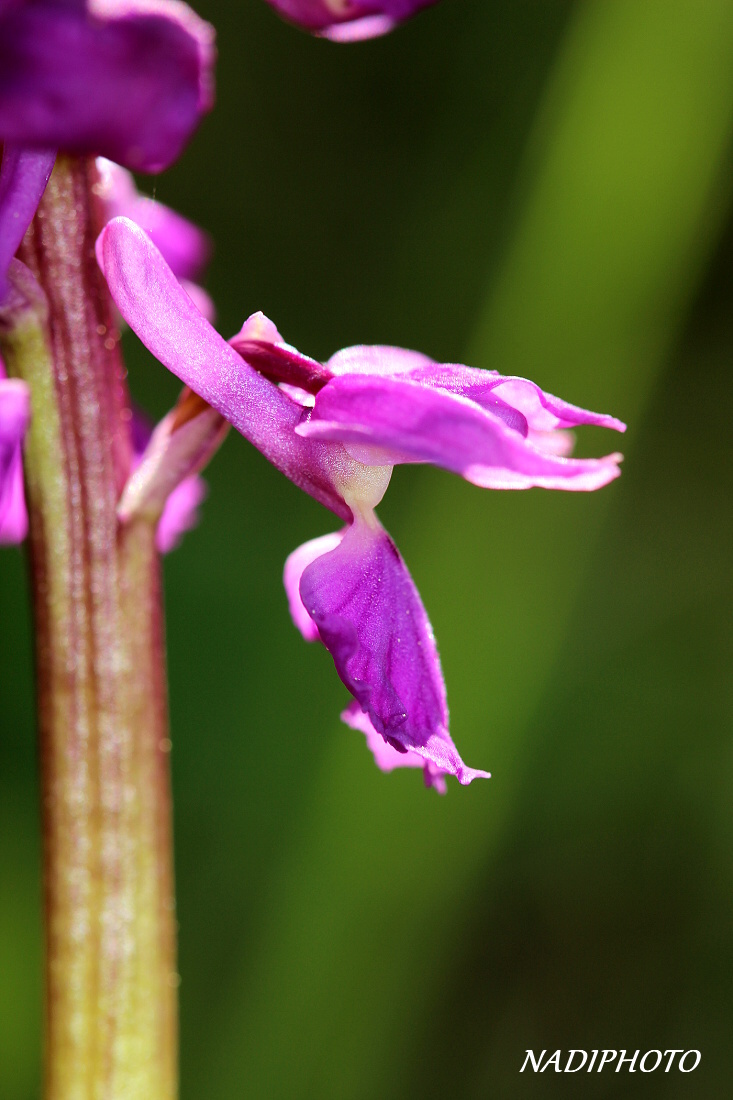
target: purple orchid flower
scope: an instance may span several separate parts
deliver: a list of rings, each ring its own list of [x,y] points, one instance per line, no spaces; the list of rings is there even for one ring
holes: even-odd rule
[[[21,542],[27,531],[27,517],[23,495],[21,456],[21,443],[29,422],[30,412],[29,390],[22,381],[6,379],[3,365],[0,359],[0,544]]]
[[[254,314],[228,344],[196,309],[151,241],[131,220],[112,219],[99,238],[96,251],[113,297],[125,320],[157,358],[251,442],[291,480],[347,522],[345,529],[303,545],[286,562],[285,583],[293,620],[307,640],[320,639],[330,651],[340,676],[356,700],[342,717],[365,734],[380,768],[422,765],[426,784],[442,789],[445,775],[453,774],[464,784],[485,773],[465,767],[449,735],[445,688],[432,629],[407,568],[374,512],[387,487],[395,463],[434,462],[484,487],[596,489],[619,475],[620,454],[598,459],[570,459],[568,429],[583,423],[625,430],[617,419],[588,412],[551,396],[527,380],[461,366],[438,364],[417,353],[386,347],[354,347],[338,353],[325,365],[309,358],[282,341],[273,323]]]
[[[342,42],[355,41],[381,36],[391,31],[397,25],[438,0],[266,0],[286,20],[323,37]]]

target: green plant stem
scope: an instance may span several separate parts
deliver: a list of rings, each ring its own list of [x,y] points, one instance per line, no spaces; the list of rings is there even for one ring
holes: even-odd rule
[[[36,278],[15,272],[28,283],[27,306],[5,321],[1,348],[10,372],[30,384],[33,416],[25,453],[35,623],[43,813],[46,961],[45,1100],[172,1100],[176,1092],[177,987],[168,764],[169,758],[160,582],[154,526],[142,519],[120,529],[115,508],[131,462],[131,412],[108,294],[92,251],[99,224],[93,162],[60,158],[19,256]]]

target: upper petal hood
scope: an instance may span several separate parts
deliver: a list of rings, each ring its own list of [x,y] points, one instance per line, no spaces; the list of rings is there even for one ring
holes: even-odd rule
[[[375,462],[427,461],[458,473],[478,486],[494,488],[528,488],[534,486],[588,491],[604,485],[619,475],[620,454],[612,454],[600,459],[569,459],[540,449],[517,428],[466,397],[398,376],[347,375],[334,378],[317,394],[311,418],[297,428],[298,433],[313,439],[332,440],[358,446],[360,459],[368,462],[368,447],[382,448],[375,455]]]
[[[328,361],[327,368],[334,375],[364,374],[383,377],[399,377],[405,381],[412,381],[432,389],[439,389],[468,398],[526,436],[531,432],[548,432],[586,425],[600,426],[623,432],[627,426],[615,417],[586,410],[545,392],[535,382],[516,376],[505,376],[494,370],[479,369],[459,364],[439,363],[422,354],[398,347],[378,345],[357,345],[340,350]]]
[[[416,351],[388,345],[354,345],[337,351],[328,361],[327,366],[332,375],[364,374],[390,377],[396,375],[410,376],[422,370],[426,370],[438,366],[428,356]]]
[[[518,376],[505,376],[495,372],[460,365],[433,363],[409,372],[404,378],[466,397],[485,409],[501,417],[508,424],[525,434],[529,431],[547,432],[587,425],[610,428],[622,432],[626,430],[626,425],[615,417],[590,411],[569,403],[543,391],[535,382]]]

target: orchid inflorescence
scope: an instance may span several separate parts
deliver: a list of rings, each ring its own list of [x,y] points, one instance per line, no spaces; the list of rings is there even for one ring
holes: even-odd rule
[[[176,158],[212,100],[213,31],[183,4],[154,0],[4,0],[0,5],[0,300],[12,311],[14,256],[43,192],[58,148],[78,155],[98,154],[98,194],[107,224],[97,242],[97,257],[119,314],[151,351],[186,387],[178,406],[153,430],[140,413],[132,416],[133,462],[117,508],[121,525],[143,515],[157,522],[159,550],[170,550],[193,523],[204,491],[198,474],[232,425],[290,479],[334,513],[345,526],[295,549],[285,564],[284,581],[293,621],[305,639],[321,641],[354,699],[342,716],[348,725],[363,732],[380,768],[422,767],[426,784],[443,792],[447,774],[465,784],[488,773],[466,767],[450,739],[444,682],[432,628],[405,563],[374,512],[398,463],[433,463],[482,488],[594,490],[619,475],[620,454],[594,459],[571,458],[573,427],[589,424],[624,431],[624,425],[551,396],[526,379],[460,365],[436,363],[423,354],[383,345],[344,348],[322,364],[285,343],[272,322],[255,312],[229,342],[212,328],[213,305],[197,282],[210,251],[207,237],[179,214],[139,195],[129,170],[158,171]],[[267,0],[284,18],[322,36],[349,41],[384,33],[435,0]],[[0,365],[0,541],[20,541],[27,529],[19,449],[32,412],[25,383],[5,378]]]

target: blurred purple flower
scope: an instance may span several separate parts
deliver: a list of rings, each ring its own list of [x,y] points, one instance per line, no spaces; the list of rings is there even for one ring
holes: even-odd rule
[[[27,517],[23,493],[21,454],[21,443],[29,422],[30,408],[28,388],[22,381],[6,379],[3,365],[0,359],[0,544],[21,542],[27,531]]]
[[[158,172],[174,161],[213,102],[213,29],[181,2],[169,0],[0,0],[0,143],[3,149],[0,170],[0,301],[7,295],[7,268],[32,219],[52,169],[57,148],[73,154],[102,154],[137,171]]]
[[[0,544],[21,543],[27,535],[28,521],[24,489],[21,444],[29,420],[30,404],[28,388],[22,381],[6,379],[4,367],[0,358]],[[197,456],[198,462],[189,462],[187,470],[168,470],[157,513],[156,546],[160,553],[167,554],[179,545],[184,535],[198,523],[200,506],[206,495],[206,483],[195,471],[209,459],[224,437],[218,421],[207,435],[207,445]],[[140,468],[148,457],[151,440],[167,422],[162,422],[155,431],[143,412],[133,409],[133,470],[125,492],[129,500],[130,486],[138,481]],[[123,522],[127,518],[124,507],[120,518]],[[213,443],[208,442],[213,435]]]
[[[104,206],[105,222],[117,216],[127,216],[146,231],[159,249],[174,273],[192,298],[199,309],[208,319],[213,321],[215,312],[213,302],[207,293],[199,284],[212,253],[212,241],[206,232],[168,206],[139,193],[133,175],[126,169],[104,157],[98,157],[96,162],[99,175],[96,191]]]
[[[437,0],[266,0],[286,20],[323,37],[342,42],[355,41],[381,36],[389,32],[398,24],[425,8],[437,2]]]
[[[176,548],[185,534],[198,523],[200,506],[206,495],[206,483],[196,472],[207,463],[223,441],[228,425],[197,397],[184,390],[178,405],[154,429],[145,414],[137,409],[133,409],[133,468],[118,506],[118,517],[123,524],[134,515],[146,512],[157,520],[156,545],[159,552],[165,554]]]
[[[175,161],[213,100],[213,29],[184,4],[170,0],[5,0],[0,6],[0,142],[36,149],[59,148],[74,154],[102,154],[136,171],[157,172]]]
[[[0,304],[5,299],[8,292],[7,271],[39,204],[54,165],[55,152],[31,150],[8,145],[3,148],[0,164]]]
[[[463,784],[484,773],[465,767],[450,738],[444,684],[432,630],[405,563],[374,513],[397,462],[432,462],[459,473],[477,485],[501,488],[543,487],[591,490],[617,477],[620,454],[587,460],[567,458],[570,441],[566,429],[581,423],[624,429],[620,421],[583,410],[546,394],[530,381],[460,366],[442,365],[416,353],[388,347],[354,347],[338,353],[325,365],[310,359],[282,341],[273,323],[255,314],[227,344],[195,309],[150,239],[128,219],[113,219],[101,234],[96,249],[111,292],[122,315],[154,355],[225,418],[291,480],[346,521],[344,530],[303,545],[287,561],[284,580],[294,621],[308,640],[320,639],[331,652],[339,674],[359,705],[345,712],[345,721],[365,732],[374,748],[373,730],[393,752],[377,752],[377,763],[387,771],[401,762],[412,767],[420,758],[428,785],[442,787],[444,774],[455,774]]]
[[[205,499],[207,490],[205,481],[197,475],[191,475],[179,483],[168,496],[156,530],[156,546],[159,553],[166,554],[177,548],[185,534],[199,523],[199,508]]]

